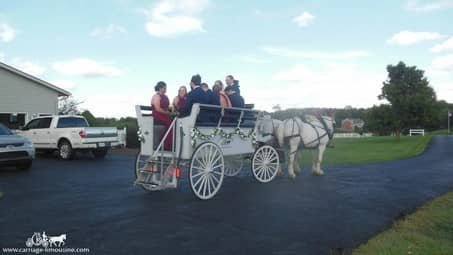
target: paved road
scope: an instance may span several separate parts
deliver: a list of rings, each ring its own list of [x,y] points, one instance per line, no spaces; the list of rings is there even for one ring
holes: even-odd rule
[[[30,172],[0,171],[0,191],[4,191],[4,196],[0,201],[0,247],[25,247],[24,242],[33,232],[44,231],[49,235],[67,234],[67,247],[88,247],[95,254],[329,254],[330,248],[353,247],[388,227],[394,219],[429,200],[453,188],[453,137],[436,137],[421,156],[409,159],[378,164],[347,166],[324,166],[327,176],[317,177],[309,175],[306,166],[303,175],[293,182],[280,178],[269,184],[257,184],[251,176],[227,179],[216,198],[209,201],[198,201],[191,193],[186,183],[176,191],[156,193],[146,193],[137,187],[133,187],[133,157],[129,155],[110,155],[102,162],[86,157],[70,162],[49,158],[37,159],[34,167]]]

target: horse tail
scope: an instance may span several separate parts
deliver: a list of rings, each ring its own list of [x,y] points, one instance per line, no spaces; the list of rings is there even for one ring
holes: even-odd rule
[[[283,121],[277,128],[277,137],[278,143],[281,148],[284,146],[284,142],[285,128],[286,121]]]

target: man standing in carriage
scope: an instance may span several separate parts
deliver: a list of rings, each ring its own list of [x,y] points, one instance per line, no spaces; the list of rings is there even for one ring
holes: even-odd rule
[[[239,96],[241,95],[240,92],[240,90],[239,81],[234,79],[233,75],[227,75],[225,79],[225,81],[227,85],[227,87],[230,86],[235,93]]]
[[[180,114],[180,117],[185,117],[190,115],[192,107],[195,103],[206,104],[211,104],[212,99],[209,94],[204,91],[201,87],[201,76],[198,74],[192,76],[190,84],[192,90],[187,94],[185,105],[183,107]],[[209,116],[200,111],[199,118],[200,121],[204,122],[208,122],[209,120]]]

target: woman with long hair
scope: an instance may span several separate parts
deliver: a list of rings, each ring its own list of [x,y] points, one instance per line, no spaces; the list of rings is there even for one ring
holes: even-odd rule
[[[220,106],[225,107],[232,107],[231,102],[229,98],[225,93],[223,90],[223,83],[219,80],[218,80],[214,83],[213,90],[215,94],[215,95],[219,97]]]
[[[156,84],[155,88],[156,94],[152,98],[151,103],[154,121],[157,125],[157,123],[165,126],[167,131],[170,126],[172,121],[169,116],[169,98],[165,95],[167,86],[165,82],[161,81]],[[164,141],[164,150],[171,150],[172,146],[172,138],[173,136],[171,131]]]
[[[176,112],[180,112],[180,110],[184,107],[186,99],[187,91],[187,90],[186,86],[180,86],[178,90],[178,95],[174,98],[173,102],[173,106]]]

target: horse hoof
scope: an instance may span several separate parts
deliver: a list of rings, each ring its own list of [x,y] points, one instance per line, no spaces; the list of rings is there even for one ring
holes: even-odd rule
[[[295,180],[296,176],[295,174],[289,174],[289,178],[292,180]]]
[[[324,175],[324,173],[321,169],[320,171],[313,171],[313,175],[320,176]]]
[[[278,171],[277,173],[277,177],[278,176],[280,177],[284,175],[282,171]]]

